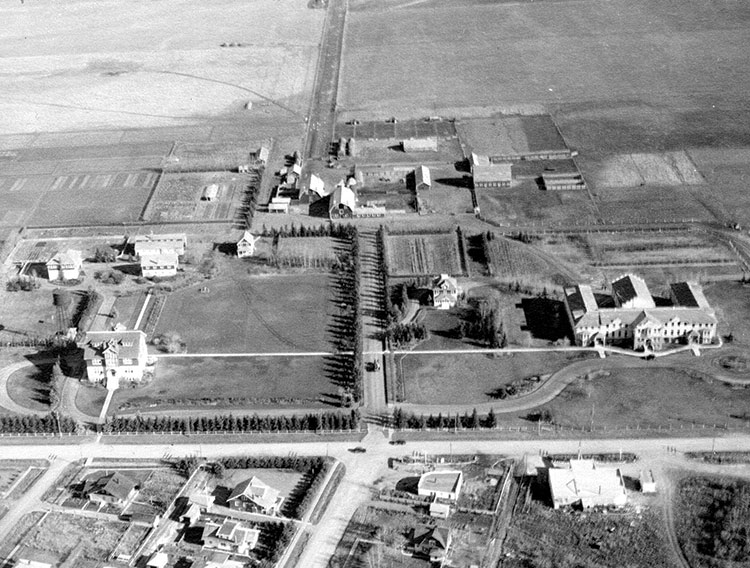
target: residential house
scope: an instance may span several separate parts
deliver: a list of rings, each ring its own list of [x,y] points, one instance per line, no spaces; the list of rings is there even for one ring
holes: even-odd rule
[[[418,484],[418,495],[423,496],[429,496],[435,499],[440,499],[452,501],[457,501],[459,497],[463,482],[463,473],[459,470],[454,471],[439,471],[424,473],[420,478]]]
[[[178,255],[173,252],[167,252],[160,254],[144,254],[140,256],[140,267],[143,278],[152,278],[157,277],[161,278],[175,276],[178,268]]]
[[[443,503],[431,502],[429,508],[429,516],[437,518],[446,519],[450,516],[451,508],[449,504]]]
[[[431,174],[429,168],[423,165],[421,165],[415,169],[414,173],[415,181],[415,188],[416,192],[429,190],[431,186]]]
[[[254,236],[248,231],[244,231],[243,235],[237,243],[237,255],[239,258],[252,257],[255,253],[256,247],[256,243],[260,240],[261,236]]]
[[[438,309],[449,309],[455,306],[459,298],[463,292],[456,279],[447,274],[442,274],[434,280],[432,288],[432,305]]]
[[[570,468],[549,468],[547,473],[550,492],[555,509],[565,506],[574,505],[586,508],[601,506],[624,506],[627,501],[624,481],[618,468],[597,467],[593,460],[570,460]]]
[[[655,351],[671,344],[687,344],[706,345],[714,342],[718,323],[714,312],[697,284],[684,282],[673,284],[671,288],[672,306],[657,306],[644,280],[634,275],[626,275],[614,281],[611,286],[612,292],[609,301],[605,298],[597,299],[590,286],[580,285],[565,289],[564,302],[577,345],[585,346],[613,344],[637,350]]]
[[[118,383],[120,379],[132,382],[139,382],[143,379],[147,361],[146,333],[137,331],[104,331],[88,332],[81,346],[84,351],[83,355],[86,366],[87,379],[93,383],[104,383],[108,386],[114,386],[110,381]]]
[[[278,490],[271,487],[258,478],[254,476],[235,486],[227,500],[228,505],[233,509],[269,515],[274,515],[278,514],[283,498]]]
[[[170,253],[174,253],[180,256],[185,254],[187,243],[186,236],[183,232],[173,234],[157,234],[137,235],[129,240],[134,246],[135,255],[140,257],[144,255],[157,255]]]
[[[59,252],[51,259],[46,264],[47,273],[49,281],[64,280],[74,280],[79,278],[83,262],[81,251],[69,249],[67,251]]]
[[[448,552],[452,541],[452,537],[447,527],[430,527],[423,525],[419,525],[413,532],[410,543],[415,555],[421,556],[429,558],[430,562],[443,562]]]
[[[260,534],[260,530],[244,526],[238,521],[225,519],[221,525],[211,522],[206,523],[203,532],[202,540],[204,547],[237,554],[244,554],[254,549],[257,544]]]
[[[119,472],[114,472],[96,477],[91,477],[85,480],[81,492],[83,497],[94,503],[123,506],[129,501],[134,498],[138,491],[136,482],[130,478]]]
[[[269,213],[282,213],[289,214],[292,199],[289,197],[278,197],[273,197],[271,201],[268,205],[268,209]]]

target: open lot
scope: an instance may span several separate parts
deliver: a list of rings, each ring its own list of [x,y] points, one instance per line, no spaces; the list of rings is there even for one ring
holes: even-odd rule
[[[117,390],[110,408],[111,413],[121,415],[138,411],[167,413],[172,410],[182,409],[192,413],[205,412],[211,414],[244,410],[292,407],[326,408],[325,401],[337,398],[337,387],[329,378],[339,372],[332,361],[323,357],[291,357],[215,358],[162,359],[157,364],[154,380],[144,387]],[[91,415],[98,415],[107,391],[100,388],[81,388],[75,403],[81,410]]]
[[[241,109],[245,101],[263,102],[265,96],[298,113],[305,107],[311,88],[324,13],[287,0],[247,3],[225,0],[197,10],[186,0],[173,0],[157,4],[139,1],[126,7],[114,1],[94,4],[82,1],[67,4],[62,11],[55,2],[47,1],[3,7],[0,17],[6,24],[0,38],[0,45],[6,55],[0,68],[4,76],[17,78],[4,83],[1,92],[4,133],[101,128],[194,124],[199,117]],[[290,42],[286,31],[290,29],[298,30]],[[16,37],[26,37],[20,44]]]
[[[456,232],[437,234],[397,235],[389,235],[386,239],[386,253],[388,260],[390,274],[394,276],[429,275],[436,275],[442,273],[453,275],[459,275],[463,273],[460,260]]]
[[[231,259],[224,272],[230,272],[205,284],[188,287],[169,294],[154,334],[177,332],[187,344],[189,353],[241,353],[331,351],[331,338],[328,328],[331,316],[338,313],[339,307],[334,305],[330,289],[332,276],[328,274],[276,274],[257,276],[243,274],[244,263],[238,259]],[[199,293],[199,286],[208,286],[209,292]]]
[[[563,139],[549,115],[538,115],[534,116],[502,116],[490,118],[472,119],[464,119],[457,123],[457,129],[463,143],[476,153],[488,156],[520,156],[548,151],[564,153],[568,150]]]
[[[259,174],[241,174],[233,172],[200,172],[196,173],[164,173],[153,196],[150,200],[144,217],[148,220],[157,221],[201,221],[234,220],[248,190],[253,187],[257,187],[260,182]],[[211,200],[204,199],[204,190],[210,186],[216,186],[217,194]]]
[[[611,187],[635,187],[647,185],[663,186],[699,185],[705,182],[699,171],[684,151],[678,151],[659,154],[644,154],[638,153],[614,155],[607,158],[586,178],[595,188],[600,189]]]

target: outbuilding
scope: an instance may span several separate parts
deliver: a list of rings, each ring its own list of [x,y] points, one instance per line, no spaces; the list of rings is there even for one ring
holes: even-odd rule
[[[431,185],[431,176],[429,168],[423,165],[416,168],[414,173],[415,179],[415,189],[417,192],[426,190],[430,189]]]
[[[336,187],[331,197],[329,208],[329,215],[331,219],[347,218],[351,218],[356,208],[356,196],[353,190],[341,182]]]

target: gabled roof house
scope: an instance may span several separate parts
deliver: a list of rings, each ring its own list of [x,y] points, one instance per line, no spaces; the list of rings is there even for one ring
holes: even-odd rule
[[[228,505],[234,509],[270,515],[277,515],[283,500],[279,491],[271,487],[257,477],[253,476],[235,486],[227,500]]]

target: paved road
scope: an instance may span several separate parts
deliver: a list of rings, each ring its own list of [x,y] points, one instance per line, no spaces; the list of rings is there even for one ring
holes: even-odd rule
[[[359,239],[361,267],[360,285],[361,289],[361,308],[363,320],[363,361],[365,365],[363,376],[364,403],[367,410],[371,415],[379,415],[387,411],[384,370],[385,366],[382,355],[384,351],[383,341],[380,337],[384,329],[382,318],[382,300],[384,292],[379,267],[379,257],[376,233],[371,231],[361,231]],[[376,360],[380,363],[377,370],[368,371],[367,362]]]
[[[346,15],[348,7],[348,0],[330,0],[327,10],[320,51],[311,107],[308,119],[308,128],[305,152],[305,158],[325,158],[329,152],[329,145],[332,139],[335,125],[337,97]]]

